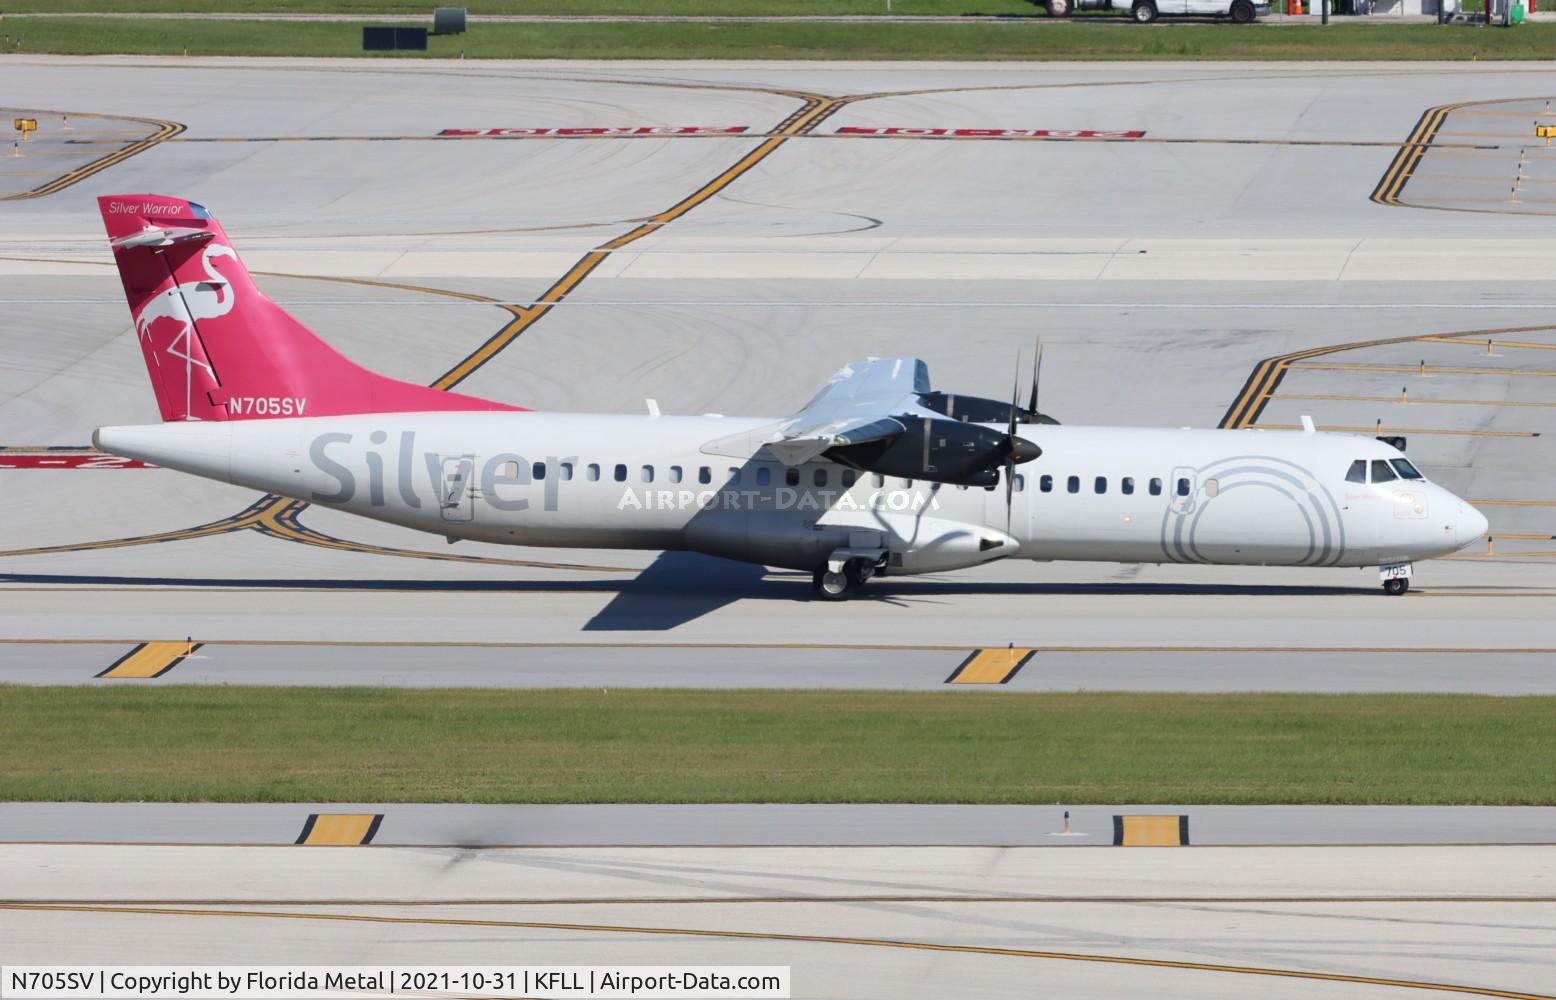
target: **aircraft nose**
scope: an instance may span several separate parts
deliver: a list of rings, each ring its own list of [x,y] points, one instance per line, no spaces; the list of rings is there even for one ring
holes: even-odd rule
[[[1467,545],[1486,534],[1489,524],[1487,519],[1477,508],[1459,500],[1452,527],[1452,535],[1456,544],[1461,547]]]

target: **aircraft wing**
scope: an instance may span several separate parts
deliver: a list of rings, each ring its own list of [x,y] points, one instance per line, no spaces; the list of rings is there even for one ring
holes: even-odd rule
[[[920,358],[874,358],[842,367],[808,403],[789,418],[760,429],[749,444],[763,446],[785,465],[801,465],[831,448],[890,439],[904,432],[904,424],[893,415],[921,413],[919,394],[930,391],[927,366]],[[709,443],[703,450],[724,454],[734,442],[728,439]]]

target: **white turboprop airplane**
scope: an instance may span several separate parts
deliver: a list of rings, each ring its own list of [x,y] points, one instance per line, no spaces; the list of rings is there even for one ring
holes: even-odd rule
[[[152,194],[102,197],[99,203],[165,423],[99,428],[92,440],[103,451],[460,540],[557,547],[680,549],[812,573],[821,598],[847,599],[871,576],[952,571],[1002,558],[1237,565],[1378,566],[1388,593],[1406,592],[1413,560],[1450,554],[1485,533],[1487,520],[1462,499],[1425,479],[1396,446],[1374,438],[1312,431],[1280,432],[1060,426],[1036,412],[1036,376],[1029,406],[932,392],[924,363],[914,358],[873,359],[843,368],[796,414],[780,418],[542,413],[382,377],[345,359],[258,291],[218,223],[196,203]]]

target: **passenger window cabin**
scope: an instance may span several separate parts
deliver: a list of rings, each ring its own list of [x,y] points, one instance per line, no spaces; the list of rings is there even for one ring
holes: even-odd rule
[[[1134,492],[1134,479],[1131,477],[1123,477],[1120,482],[1121,492],[1126,495],[1132,495]]]
[[[596,463],[591,463],[586,466],[586,480],[592,482],[600,480],[600,465]]]
[[[1163,486],[1163,481],[1159,478],[1150,478],[1148,490],[1150,495],[1154,496],[1158,496],[1162,494]]]
[[[757,469],[755,474],[756,478],[756,484],[759,486],[768,486],[771,481],[771,471],[767,466],[762,466]]]
[[[535,462],[532,466],[532,477],[535,482],[543,481],[546,477],[546,465],[542,462]]]
[[[1078,476],[1069,476],[1067,480],[1067,493],[1076,494],[1080,492],[1080,480]]]
[[[613,477],[616,482],[625,482],[627,477],[627,466],[624,464],[616,464],[613,471]]]
[[[712,472],[710,467],[703,466],[698,469],[698,480],[699,484],[707,485],[711,483],[712,479]]]
[[[675,484],[681,483],[683,476],[683,468],[677,465],[673,465],[668,468],[668,482]]]

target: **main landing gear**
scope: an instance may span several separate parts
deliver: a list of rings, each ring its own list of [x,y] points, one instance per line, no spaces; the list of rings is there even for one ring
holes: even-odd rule
[[[813,575],[813,587],[818,598],[829,601],[842,601],[851,598],[875,572],[874,562],[864,558],[852,558],[842,562],[838,569],[833,569],[830,563],[819,568]]]

